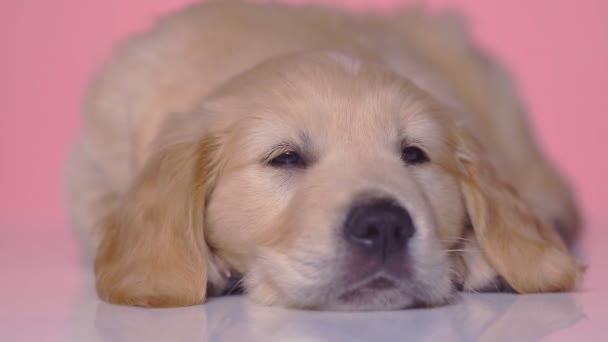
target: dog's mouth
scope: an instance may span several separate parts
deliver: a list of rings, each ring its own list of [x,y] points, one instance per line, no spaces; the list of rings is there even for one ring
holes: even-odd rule
[[[453,295],[453,292],[442,294],[433,294],[433,290],[428,288],[412,277],[397,276],[385,270],[379,272],[346,286],[333,298],[337,299],[331,303],[328,307],[330,309],[350,311],[352,310],[365,311],[388,310],[398,310],[406,308],[419,307],[432,307],[447,304]]]
[[[348,302],[354,300],[360,299],[371,295],[385,291],[396,290],[399,288],[396,280],[384,275],[377,275],[356,283],[346,288],[338,297],[342,301]]]
[[[379,290],[384,290],[396,287],[395,282],[387,278],[383,277],[380,277],[373,279],[361,287],[362,289]]]

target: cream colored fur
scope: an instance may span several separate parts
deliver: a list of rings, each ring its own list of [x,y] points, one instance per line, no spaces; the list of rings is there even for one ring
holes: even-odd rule
[[[356,16],[333,10],[310,7],[294,8],[223,1],[192,6],[164,18],[151,30],[125,42],[93,81],[84,103],[82,131],[68,165],[68,203],[74,228],[90,261],[96,256],[97,288],[102,299],[116,303],[149,306],[177,306],[201,303],[207,295],[222,292],[230,275],[242,275],[249,297],[264,304],[306,308],[349,310],[387,309],[447,303],[453,295],[452,282],[471,290],[485,288],[503,280],[520,292],[573,290],[583,272],[550,224],[558,221],[568,242],[578,235],[579,220],[570,189],[537,148],[515,89],[503,69],[476,47],[458,18],[406,10],[391,17]],[[401,287],[355,303],[341,302],[339,288],[344,286],[346,250],[335,234],[352,199],[369,193],[393,196],[411,212],[418,232],[410,243],[413,279],[397,281]],[[286,141],[308,150],[315,165],[297,173],[274,170],[262,161],[272,145]],[[404,140],[422,146],[430,157],[430,164],[404,168],[398,153]]]

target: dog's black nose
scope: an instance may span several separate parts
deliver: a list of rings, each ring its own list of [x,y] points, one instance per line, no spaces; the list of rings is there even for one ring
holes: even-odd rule
[[[384,261],[390,256],[404,250],[409,239],[413,236],[415,231],[413,221],[407,210],[398,204],[395,200],[387,198],[379,198],[381,199],[366,200],[355,204],[351,209],[345,221],[344,228],[345,236],[347,241]]]

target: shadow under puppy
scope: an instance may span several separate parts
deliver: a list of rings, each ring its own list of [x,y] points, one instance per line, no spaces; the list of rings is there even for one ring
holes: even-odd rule
[[[512,288],[521,293],[573,290],[581,278],[582,268],[565,248],[578,234],[579,219],[569,188],[536,147],[514,89],[503,70],[472,45],[458,18],[405,11],[392,17],[356,16],[330,9],[224,2],[211,2],[192,6],[162,19],[155,28],[126,42],[95,79],[85,101],[82,131],[68,166],[69,204],[73,224],[87,254],[95,257],[96,287],[101,298],[111,303],[158,307],[195,305],[234,286],[228,280],[242,276],[242,285],[250,299],[263,304],[322,310],[376,310],[447,304],[458,287],[469,290]],[[551,225],[559,221],[562,237]]]

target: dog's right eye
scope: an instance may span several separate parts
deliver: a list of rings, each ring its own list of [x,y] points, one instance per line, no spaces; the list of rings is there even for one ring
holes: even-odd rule
[[[296,167],[300,168],[305,166],[305,162],[303,158],[297,152],[293,151],[287,151],[270,160],[269,165],[276,167],[284,168],[291,167]]]

